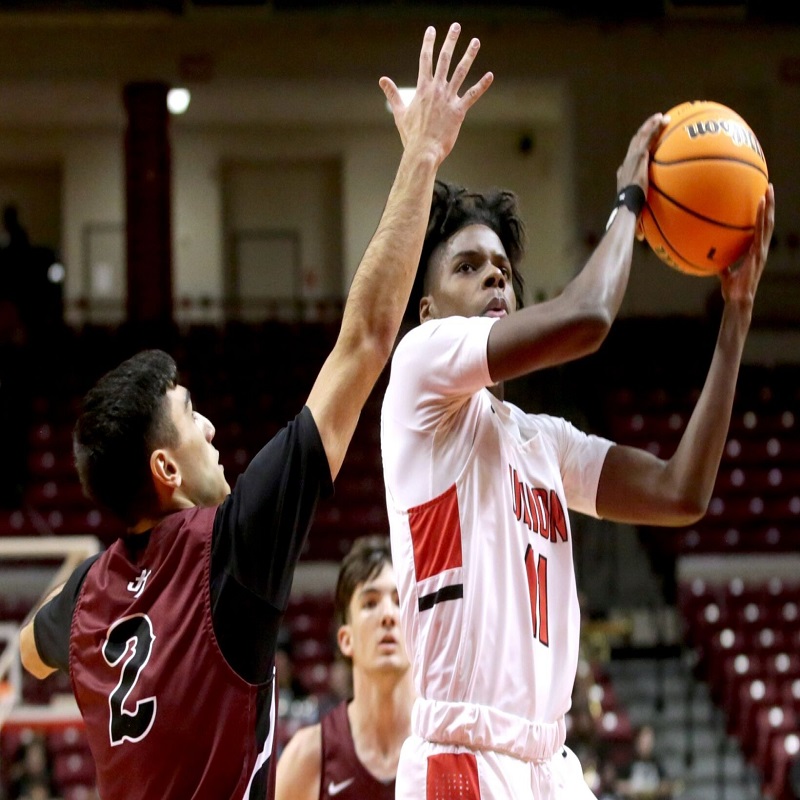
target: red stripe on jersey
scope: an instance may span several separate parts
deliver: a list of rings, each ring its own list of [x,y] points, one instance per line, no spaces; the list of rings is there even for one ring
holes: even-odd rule
[[[441,495],[428,503],[411,509],[409,513],[409,521],[414,553],[416,580],[420,581],[449,569],[462,567],[461,533],[457,493],[455,483]]]
[[[552,530],[551,531],[550,540],[555,542],[559,536],[563,542],[568,540],[567,523],[567,516],[558,496],[555,491],[551,490],[550,495],[551,521]]]
[[[480,790],[476,757],[471,753],[443,753],[428,757],[426,787],[426,800],[480,800]]]

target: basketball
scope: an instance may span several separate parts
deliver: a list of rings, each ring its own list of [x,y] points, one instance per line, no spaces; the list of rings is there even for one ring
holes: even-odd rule
[[[672,268],[691,275],[702,276],[715,275],[737,261],[747,250],[752,242],[758,205],[768,186],[768,170],[763,150],[755,134],[743,118],[729,107],[713,101],[689,101],[676,106],[667,112],[671,119],[654,144],[649,169],[649,186],[645,206],[640,219],[645,240],[660,259]]]

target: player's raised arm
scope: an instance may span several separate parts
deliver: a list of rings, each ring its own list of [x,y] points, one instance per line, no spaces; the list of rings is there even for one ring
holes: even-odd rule
[[[650,147],[665,126],[667,118],[658,112],[647,119],[632,138],[625,159],[616,172],[618,197],[624,193],[624,201],[619,200],[607,231],[583,268],[559,296],[509,315],[493,326],[488,343],[489,370],[494,383],[521,376],[536,370],[573,360],[593,352],[602,344],[620,307],[628,282],[638,215],[644,204],[648,186],[648,171]]]
[[[463,94],[459,93],[479,49],[479,41],[473,38],[450,76],[451,63],[461,27],[455,23],[449,29],[434,69],[433,60],[435,29],[427,28],[422,45],[415,98],[404,107],[394,82],[385,77],[379,81],[394,114],[404,150],[381,220],[356,272],[345,305],[341,329],[334,348],[324,364],[307,400],[326,451],[333,478],[338,474],[361,411],[391,353],[410,292],[424,238],[436,172],[453,147],[466,113],[493,82],[489,72]]]
[[[774,192],[771,184],[759,207],[753,244],[738,269],[720,275],[725,304],[715,350],[703,389],[675,452],[669,460],[660,460],[645,450],[614,445],[607,454],[599,482],[596,507],[599,514],[608,519],[635,524],[676,526],[694,523],[705,514],[711,498],[729,427],[741,358],[751,321],[753,305],[759,282],[765,266],[774,225]]]

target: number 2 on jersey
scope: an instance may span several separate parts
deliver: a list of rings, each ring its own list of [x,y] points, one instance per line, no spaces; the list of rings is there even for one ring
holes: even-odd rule
[[[120,745],[126,740],[133,742],[139,741],[147,735],[155,719],[157,702],[154,696],[136,702],[134,711],[125,710],[124,706],[150,656],[155,636],[149,616],[142,614],[136,614],[117,621],[110,627],[103,649],[103,655],[109,666],[116,667],[121,663],[120,678],[114,690],[109,696],[110,721],[109,732],[112,746]]]
[[[547,558],[541,554],[537,559],[532,547],[529,543],[524,557],[528,583],[534,638],[538,638],[543,645],[549,646],[548,610],[547,589]]]

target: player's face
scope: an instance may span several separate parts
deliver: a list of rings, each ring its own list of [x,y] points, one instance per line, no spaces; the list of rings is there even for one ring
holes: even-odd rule
[[[343,653],[352,659],[354,668],[367,672],[381,671],[404,672],[410,667],[399,627],[399,599],[394,569],[386,563],[380,573],[357,586],[349,605],[349,622],[339,629],[339,643]]]
[[[219,461],[219,451],[211,444],[216,430],[209,420],[194,410],[188,390],[184,387],[178,386],[166,392],[172,418],[179,435],[179,445],[169,451],[180,473],[182,493],[197,506],[212,506],[220,503],[230,492],[230,487],[226,481],[223,468]]]
[[[485,225],[473,224],[459,230],[434,250],[429,266],[428,283],[428,293],[422,298],[420,306],[420,318],[422,322],[429,319],[453,316],[505,316],[517,309],[512,282],[512,268],[498,235]]]

